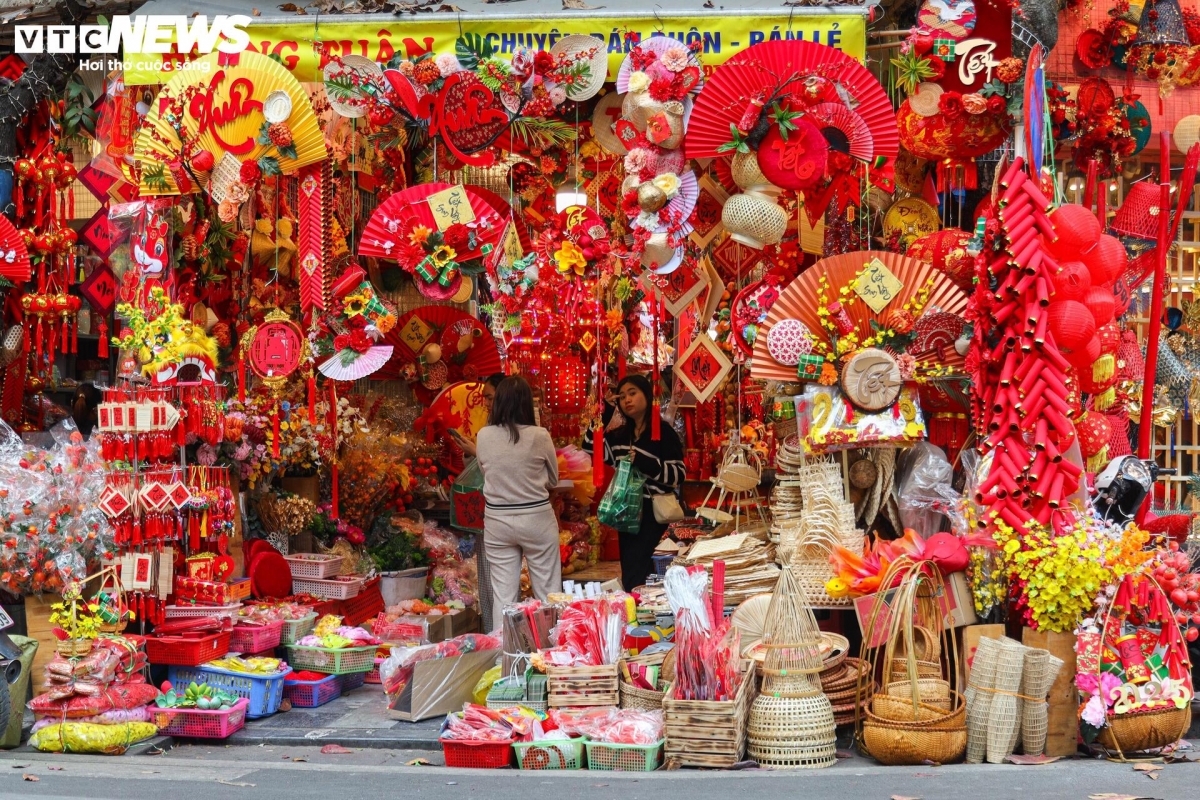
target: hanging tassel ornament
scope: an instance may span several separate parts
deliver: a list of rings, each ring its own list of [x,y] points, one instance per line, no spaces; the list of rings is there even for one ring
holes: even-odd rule
[[[239,349],[238,364],[237,368],[238,372],[238,398],[240,404],[245,404],[246,400],[246,371],[244,357],[243,353]]]
[[[605,432],[603,424],[601,420],[597,425],[594,431],[593,440],[593,486],[597,488],[603,486],[604,468],[604,438]]]
[[[310,425],[316,426],[316,382],[315,375],[310,374],[308,381],[308,416]]]
[[[651,411],[651,441],[659,441],[661,437],[660,398],[659,341],[660,319],[660,299],[656,294],[652,297],[653,309],[653,325],[652,334],[653,362],[652,389],[653,399]]]
[[[98,354],[98,358],[106,360],[109,356],[108,327],[106,320],[101,320],[99,327]]]
[[[272,453],[274,458],[280,459],[280,425],[279,408],[277,404],[272,414],[273,441],[272,444]]]
[[[333,451],[331,461],[331,517],[335,520],[339,518],[339,476],[337,460],[338,441],[337,430],[337,399],[335,382],[329,381],[329,401],[328,422],[332,432],[333,444]]]

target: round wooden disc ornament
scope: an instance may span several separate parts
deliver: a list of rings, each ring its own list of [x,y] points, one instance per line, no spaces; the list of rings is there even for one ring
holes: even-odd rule
[[[919,84],[916,91],[909,99],[910,106],[917,115],[925,117],[931,117],[939,114],[939,100],[944,91],[940,85],[930,82]]]
[[[878,412],[892,405],[899,396],[903,383],[899,366],[893,356],[878,348],[867,348],[852,355],[842,371],[840,381],[841,389],[854,406],[869,412]]]
[[[878,468],[876,464],[868,458],[865,458],[855,462],[850,466],[848,476],[851,485],[862,490],[869,489],[875,485],[878,475]]]

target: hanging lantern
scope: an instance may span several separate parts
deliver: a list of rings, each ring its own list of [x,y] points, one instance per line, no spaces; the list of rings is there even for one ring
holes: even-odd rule
[[[1049,247],[1052,253],[1061,259],[1076,259],[1096,244],[1103,232],[1101,226],[1094,213],[1079,204],[1065,204],[1054,210],[1049,216],[1057,238]]]
[[[1138,25],[1138,33],[1130,48],[1136,48],[1142,46],[1189,45],[1189,40],[1178,0],[1146,0]]]
[[[1096,332],[1095,319],[1087,306],[1080,302],[1071,300],[1064,300],[1051,303],[1047,310],[1049,317],[1049,328],[1058,347],[1064,351],[1075,352],[1085,350],[1089,342],[1094,340]]]
[[[1149,181],[1140,181],[1133,184],[1113,219],[1111,229],[1120,235],[1133,237],[1146,240],[1153,240],[1157,237],[1160,194],[1160,186]]]
[[[978,114],[960,113],[952,117],[944,112],[925,117],[912,108],[911,99],[906,99],[897,111],[900,141],[903,147],[917,157],[936,162],[939,190],[949,186],[972,189],[977,187],[977,176],[974,160],[1002,145],[1008,135],[1007,114],[982,113]]]
[[[1106,325],[1112,321],[1116,305],[1116,300],[1110,289],[1099,286],[1095,286],[1087,292],[1084,302],[1091,312],[1098,328]]]
[[[1074,420],[1081,454],[1086,462],[1086,467],[1089,472],[1095,473],[1101,470],[1106,462],[1112,431],[1110,423],[1105,415],[1095,411],[1089,411]]]
[[[588,370],[586,365],[576,357],[568,354],[561,354],[550,358],[546,369],[543,388],[544,397],[548,410],[554,415],[573,415],[581,413],[587,400],[588,388]]]
[[[774,200],[781,190],[769,182],[759,167],[756,153],[739,153],[733,157],[731,169],[734,181],[744,191],[727,199],[722,214],[722,222],[734,240],[748,247],[759,250],[782,241],[788,222],[787,214]]]
[[[1127,254],[1125,248],[1117,238],[1109,235],[1102,235],[1094,245],[1084,252],[1083,257],[1091,272],[1093,286],[1102,286],[1109,287],[1124,274],[1127,266]]]
[[[919,237],[911,243],[905,255],[930,264],[947,276],[957,285],[966,291],[973,291],[974,275],[974,258],[967,250],[967,245],[972,239],[972,234],[958,229],[946,229]]]
[[[1092,286],[1091,274],[1086,264],[1080,261],[1069,261],[1061,263],[1059,272],[1052,277],[1055,300],[1064,300],[1083,301]]]

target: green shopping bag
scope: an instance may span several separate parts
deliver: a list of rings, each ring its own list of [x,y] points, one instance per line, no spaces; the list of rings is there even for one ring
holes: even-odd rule
[[[482,491],[484,482],[483,475],[477,459],[472,459],[451,486],[451,527],[474,533],[482,533],[484,528],[485,499]]]
[[[617,471],[599,505],[597,515],[600,522],[622,532],[635,532],[639,531],[643,508],[643,489],[647,479],[632,465],[632,458],[619,461]]]

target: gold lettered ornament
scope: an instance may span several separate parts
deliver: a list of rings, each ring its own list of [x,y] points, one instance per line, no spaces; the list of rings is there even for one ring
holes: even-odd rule
[[[841,372],[840,383],[843,392],[855,407],[870,412],[878,412],[892,405],[899,396],[903,383],[899,366],[894,357],[879,348],[868,348],[852,354]]]
[[[247,330],[241,340],[241,347],[252,370],[273,393],[280,393],[288,379],[305,361],[310,361],[311,352],[308,340],[300,328],[287,313],[275,308],[265,315],[262,323]]]

